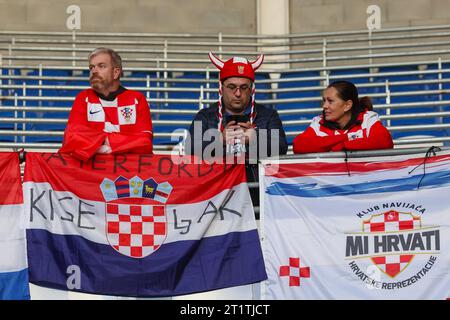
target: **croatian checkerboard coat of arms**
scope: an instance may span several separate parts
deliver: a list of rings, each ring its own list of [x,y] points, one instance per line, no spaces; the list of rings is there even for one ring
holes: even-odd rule
[[[367,220],[363,221],[363,232],[374,233],[393,233],[411,230],[417,230],[421,228],[421,221],[420,217],[413,216],[411,213],[405,213],[391,210],[383,213],[374,215]],[[384,273],[393,279],[406,268],[414,257],[414,254],[390,254],[388,255],[384,255],[373,257],[371,257],[372,262]]]
[[[440,252],[441,243],[440,236],[440,226],[434,225],[423,225],[422,216],[408,212],[402,212],[395,209],[383,210],[379,213],[374,213],[362,221],[362,232],[346,233],[346,258],[350,260],[349,265],[353,273],[362,280],[377,288],[389,290],[406,287],[422,279],[433,266]],[[426,210],[420,205],[401,202],[393,202],[376,205],[370,208],[370,212],[390,207],[402,207],[414,210],[418,213],[422,213]],[[368,266],[365,272],[372,272],[366,262],[370,262],[386,276],[388,281],[376,279],[364,273],[364,267]],[[428,260],[423,267],[419,268],[424,261],[424,257],[429,255]],[[421,255],[416,264],[414,261],[417,255]]]
[[[124,255],[135,258],[143,258],[153,253],[160,247],[167,237],[167,230],[166,203],[173,188],[168,182],[159,183],[152,178],[144,180],[137,176],[130,179],[120,176],[114,180],[115,181],[105,178],[100,186],[105,201],[106,217],[106,233],[108,241],[113,248],[118,252]]]

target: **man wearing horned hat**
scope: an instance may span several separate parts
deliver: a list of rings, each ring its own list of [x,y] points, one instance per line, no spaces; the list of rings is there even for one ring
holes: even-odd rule
[[[256,158],[286,154],[288,148],[285,133],[280,119],[276,110],[264,106],[255,102],[255,72],[262,64],[264,56],[260,55],[254,62],[250,62],[246,59],[241,57],[234,57],[224,62],[212,53],[209,53],[209,58],[220,71],[219,78],[219,101],[199,111],[196,115],[189,130],[190,146],[186,146],[187,151],[204,159],[209,156],[208,151],[212,149],[207,147],[212,143],[220,143],[223,147],[222,151],[224,157],[230,154],[238,155],[242,153],[246,154],[247,174],[248,181],[258,181]],[[213,156],[218,156],[217,152]]]

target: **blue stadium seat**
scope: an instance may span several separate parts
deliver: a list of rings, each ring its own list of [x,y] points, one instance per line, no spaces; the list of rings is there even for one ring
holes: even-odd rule
[[[147,85],[147,76],[150,76],[150,78],[155,78],[155,73],[153,72],[137,71],[135,71],[126,76],[121,78],[121,83],[124,87],[132,89],[136,87],[146,87]],[[135,81],[127,80],[130,78],[141,78],[143,79],[139,81]]]
[[[432,79],[437,79],[437,74],[422,75],[414,74],[412,75],[391,75],[378,77],[378,81],[382,81],[389,80],[390,84],[391,97],[391,103],[412,103],[434,101],[439,101],[439,96],[435,94],[420,94],[404,96],[395,96],[396,93],[418,91],[437,90],[439,85],[435,84],[421,83],[421,80]],[[433,118],[421,118],[419,119],[405,119],[391,120],[391,125],[407,125],[430,124],[436,123],[437,119]],[[412,107],[410,108],[395,108],[391,110],[391,114],[395,115],[415,113],[421,113],[433,111],[437,111],[436,108],[424,107]],[[385,72],[396,73],[394,72],[414,71],[418,71],[419,69],[418,65],[407,66],[385,67],[380,68],[380,73]],[[429,130],[422,132],[416,132],[420,134],[436,136],[443,133],[435,130]],[[410,135],[412,134],[409,132],[404,133],[394,133],[393,136],[397,138]],[[418,83],[410,84],[395,85],[395,83],[401,81],[415,81]],[[436,69],[436,65],[431,65],[426,69],[431,70]]]
[[[416,71],[420,69],[418,65],[407,66],[383,67],[379,69],[379,73],[388,72],[394,74],[377,77],[355,77],[359,74],[368,74],[370,70],[366,68],[334,70],[330,71],[330,76],[349,75],[354,77],[344,78],[356,84],[361,96],[385,92],[384,84],[373,88],[362,85],[368,83],[378,83],[383,84],[387,79],[391,84],[391,103],[413,103],[446,100],[450,100],[450,94],[421,94],[402,96],[394,96],[402,92],[437,90],[439,85],[423,83],[423,80],[438,79],[437,72],[424,75],[398,75],[403,71]],[[306,79],[310,77],[319,77],[320,71],[303,71],[305,72],[285,73],[281,75],[281,80],[294,80],[279,83],[279,89],[297,88],[301,89],[289,92],[279,92],[276,97],[280,99],[303,98],[311,98],[315,101],[294,103],[280,103],[268,107],[273,107],[280,111],[301,108],[315,108],[319,110],[310,114],[294,115],[280,115],[283,122],[291,120],[306,120],[307,124],[291,126],[285,126],[285,131],[302,131],[306,129],[311,119],[320,113],[322,86],[321,80]],[[187,72],[181,75],[177,75],[177,79],[189,79],[189,83],[172,81],[167,83],[170,88],[193,88],[192,92],[169,92],[167,97],[175,99],[198,99],[200,85],[206,87],[205,74],[196,72]],[[64,86],[71,85],[89,87],[89,71],[75,72],[64,70],[51,70],[43,69],[43,75],[57,78],[41,81],[45,85],[59,85]],[[159,93],[154,90],[159,85],[154,81],[157,76],[155,72],[138,71],[130,73],[127,77],[122,78],[123,85],[130,88],[147,87],[146,77],[150,74],[150,99],[163,98],[165,93]],[[272,99],[274,95],[261,91],[271,89],[270,84],[261,81],[269,79],[268,73],[256,72],[256,101]],[[444,123],[450,123],[450,117],[441,117],[437,118],[408,119],[390,120],[392,126]],[[390,114],[395,115],[436,111],[450,111],[450,106],[393,108]],[[413,135],[448,136],[449,131],[440,129],[402,132],[392,132],[395,139]],[[162,103],[151,103],[151,110],[164,109],[180,109],[198,111],[198,103],[181,103],[166,105]],[[53,89],[42,89],[42,96],[47,97],[69,97],[74,98],[81,90]],[[26,112],[26,118],[67,119],[70,112]],[[39,106],[70,107],[73,101],[51,101],[47,99],[28,101],[26,106]],[[26,130],[61,131],[65,129],[66,124],[47,124],[31,123],[26,125]],[[178,120],[185,120],[190,122],[193,118],[192,114],[185,115],[179,114],[157,114],[152,111],[152,119],[173,121]],[[211,77],[209,99],[216,102],[218,96],[218,73],[213,72]],[[1,96],[13,96],[15,92],[22,96],[22,90],[1,89],[0,94],[1,105],[10,106],[14,105],[14,100],[1,100]],[[63,137],[51,137],[45,136],[37,137],[25,136],[25,142],[60,142]],[[188,125],[179,126],[161,125],[154,124],[154,133],[165,132],[171,132],[178,127],[187,129]],[[23,80],[19,79],[7,82],[21,85],[23,81],[28,85],[37,85],[39,80]],[[21,75],[21,70],[4,68],[0,71],[5,75],[11,73],[17,75]],[[14,123],[0,123],[0,130],[14,130]],[[176,144],[165,138],[155,138],[154,144]],[[372,98],[374,105],[385,104],[385,96]],[[27,89],[27,96],[39,97],[39,89]],[[1,111],[0,117],[14,117],[14,112]],[[0,141],[15,141],[14,136],[0,136]],[[433,63],[427,66],[427,70],[436,70],[438,65]],[[400,81],[415,81],[418,83],[395,85]],[[35,68],[27,74],[37,76],[39,71]],[[450,90],[450,83],[444,83],[442,88]],[[450,79],[450,73],[443,73],[443,79]],[[316,89],[304,91],[300,88],[317,87]],[[128,78],[142,78],[142,81],[132,81]],[[83,80],[73,80],[73,76],[85,78]],[[381,115],[385,114],[384,110],[375,109]],[[442,67],[450,69],[450,64],[446,63]],[[289,137],[287,142],[292,143],[293,137]],[[22,137],[17,137],[16,141],[22,141]],[[17,116],[22,118],[22,113],[18,112]],[[165,85],[160,81],[160,88]],[[169,73],[169,79],[174,75]],[[17,123],[20,128],[23,124]],[[385,125],[387,120],[382,120]]]
[[[282,73],[280,77],[281,80],[286,80],[291,79],[294,81],[279,82],[279,89],[291,88],[319,87],[315,90],[284,92],[277,93],[277,98],[280,99],[305,98],[309,97],[310,98],[321,99],[322,93],[322,87],[320,80],[303,79],[301,78],[320,77],[320,71],[302,71],[304,72]],[[275,107],[278,111],[302,108],[320,108],[321,100],[316,100],[318,101],[306,102],[278,103]],[[294,115],[280,115],[282,122],[293,120],[307,120],[309,122],[313,117],[317,115],[315,112],[314,114]],[[284,126],[285,131],[304,131],[309,125],[292,125],[290,126]],[[289,137],[287,143],[291,144],[293,138]]]
[[[371,82],[369,77],[347,77],[340,79],[341,78],[336,79],[333,77],[338,76],[349,76],[354,75],[369,74],[370,70],[367,68],[347,68],[349,69],[331,70],[329,74],[330,78],[330,82],[341,80],[349,81],[357,85],[359,83],[367,83]]]
[[[255,78],[256,92],[255,99],[256,101],[260,100],[264,100],[271,99],[272,95],[269,93],[262,92],[262,90],[270,90],[271,88],[270,83],[266,82],[262,82],[261,80],[265,81],[270,80],[269,75],[266,73],[256,72],[255,74]]]
[[[68,112],[34,112],[28,111],[25,116],[26,118],[47,119],[68,119]],[[28,130],[41,131],[64,130],[65,124],[32,123],[31,123],[27,123],[25,127]],[[35,100],[27,102],[27,106],[39,107],[38,106],[46,107],[50,106],[55,107],[65,107],[71,104],[70,102],[60,101],[52,101],[44,98],[40,100]],[[41,89],[41,97],[61,97],[74,96],[77,91],[62,89]],[[61,137],[35,136],[25,136],[25,142],[45,142],[49,141],[53,142],[57,142],[61,141]],[[70,77],[71,73],[65,70],[48,70],[44,69],[42,72],[42,76],[57,77]],[[55,85],[67,86],[67,81],[64,79],[54,79],[50,80],[43,80],[41,84],[50,86]],[[39,97],[39,89],[27,89],[27,96],[34,97]],[[26,80],[26,85],[35,85],[39,84],[39,81],[35,79]],[[30,76],[39,76],[39,69],[31,70],[27,75]]]
[[[204,79],[204,75],[197,73],[186,73],[180,76],[174,78],[177,79],[188,79],[193,81],[191,82],[168,82],[167,86],[171,88],[192,88],[193,92],[169,92],[166,96],[170,99],[198,99],[200,93],[195,91],[200,88],[201,84],[205,84],[200,80]],[[198,110],[198,104],[188,104],[179,102],[181,103],[171,103],[168,107],[163,103],[159,103],[151,106],[151,109],[169,109]],[[193,117],[192,115],[171,114],[160,114],[152,113],[152,120],[186,120],[191,121]],[[187,126],[180,126],[160,125],[153,123],[154,133],[169,133],[178,128],[187,128]],[[173,144],[170,140],[170,138],[154,138],[154,144]],[[151,91],[151,97],[160,98],[164,98],[166,94],[154,91]],[[164,82],[160,82],[160,87],[164,87]],[[152,83],[152,87],[157,87],[157,84]],[[169,73],[168,77],[169,79],[173,76]]]

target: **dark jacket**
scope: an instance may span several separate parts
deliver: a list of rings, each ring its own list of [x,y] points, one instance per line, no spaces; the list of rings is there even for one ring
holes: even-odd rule
[[[282,123],[276,110],[268,108],[255,102],[255,108],[256,116],[253,122],[256,126],[256,130],[259,147],[261,145],[260,141],[265,135],[267,132],[267,156],[274,156],[286,154],[288,147],[285,132],[283,128]],[[218,116],[218,103],[214,103],[210,107],[200,110],[196,115],[190,127],[189,131],[191,139],[191,145],[189,151],[187,147],[186,153],[199,155],[200,148],[195,149],[194,144],[201,145],[201,153],[212,141],[203,141],[203,135],[207,129],[214,129],[218,130],[219,117]],[[270,129],[278,129],[279,131],[278,146],[278,150],[271,150],[271,145],[270,140],[272,135],[274,135]],[[201,134],[199,135],[200,132],[194,132],[194,125],[195,121],[201,122]],[[261,129],[269,129],[263,133]],[[248,177],[250,181],[254,181],[258,179],[252,179]],[[260,154],[258,146],[258,155]],[[256,165],[251,166],[256,168]]]

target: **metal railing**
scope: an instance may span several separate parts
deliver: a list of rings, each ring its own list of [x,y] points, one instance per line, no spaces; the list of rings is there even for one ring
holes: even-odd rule
[[[450,74],[450,69],[438,69],[409,72],[375,72],[356,75],[371,80],[382,77],[397,76],[431,76],[436,79],[358,83],[360,89],[377,89],[379,93],[367,93],[370,98],[384,100],[385,103],[376,103],[374,107],[392,132],[403,132],[423,130],[448,130],[448,125],[444,123],[422,125],[418,124],[405,126],[391,125],[392,121],[399,120],[435,118],[439,119],[448,118],[449,112],[441,109],[450,105],[450,98],[442,98],[450,93],[450,89],[444,89],[444,85],[449,83],[450,79],[442,78],[442,74]],[[42,84],[43,81],[70,81],[72,77],[47,77],[31,76],[31,80],[40,84],[28,84],[29,79],[25,76],[9,77],[3,74],[0,78],[2,92],[7,92],[0,97],[3,104],[0,108],[0,112],[10,113],[8,117],[0,116],[0,124],[15,124],[14,130],[0,129],[0,136],[7,136],[15,132],[15,136],[47,136],[61,137],[63,133],[63,128],[52,131],[46,130],[36,131],[24,129],[23,124],[58,124],[65,125],[74,95],[80,90],[87,88],[87,86],[73,85],[54,85]],[[149,86],[130,86],[130,88],[143,92],[147,97],[152,109],[153,122],[156,127],[160,126],[188,128],[192,118],[200,107],[217,101],[210,95],[217,95],[217,88],[206,88],[203,83],[199,87],[182,88],[158,85],[159,78],[149,82]],[[269,99],[259,98],[258,102],[276,107],[281,117],[288,116],[299,116],[294,120],[283,120],[289,138],[301,132],[298,128],[291,131],[290,127],[301,126],[306,127],[312,117],[320,113],[321,109],[319,105],[321,100],[320,93],[324,85],[289,88],[272,87],[259,89],[258,93],[273,98]],[[327,77],[320,76],[303,78],[299,77],[281,79],[283,84],[291,82],[298,85],[305,81],[313,81],[322,82]],[[435,97],[433,101],[398,103],[392,103],[397,98],[407,97],[412,98],[425,95]],[[401,92],[391,92],[397,87],[407,86],[435,86],[431,89],[412,90]],[[420,112],[392,114],[392,112],[412,107],[419,107],[427,110]],[[169,98],[168,95],[173,93],[182,96],[189,93],[198,95],[198,98]],[[156,132],[154,137],[171,138],[170,132]],[[317,96],[311,97],[302,97],[302,92],[317,92]],[[65,106],[42,106],[42,102],[49,103],[63,103]],[[26,116],[35,113],[46,113],[46,117],[30,117]],[[173,119],[165,120],[158,119],[162,115],[174,115]],[[299,103],[307,103],[314,107],[307,107],[301,108],[295,107]],[[280,96],[287,93],[300,96],[293,98],[284,98]],[[144,81],[147,79],[131,78],[124,78],[124,81]],[[328,80],[350,77],[346,75],[332,77],[328,76]],[[268,80],[261,80],[258,84],[273,84]],[[217,81],[210,79],[206,79],[205,84],[210,84]],[[188,105],[188,109],[182,109],[174,106],[184,105]],[[186,120],[179,120],[181,115],[189,116]],[[158,98],[151,97],[150,93],[160,94]],[[197,78],[190,82],[199,85]],[[20,79],[22,84],[12,83]],[[164,146],[161,150],[166,150],[171,147]],[[446,137],[442,137],[442,142],[447,141]],[[64,96],[54,96],[63,92]],[[402,145],[406,141],[397,141]],[[77,81],[84,77],[76,77]],[[53,91],[53,95],[48,94]],[[32,147],[32,143],[27,146]]]
[[[12,31],[0,31],[0,54],[9,66],[18,61],[28,61],[33,64],[46,63],[50,62],[59,65],[83,65],[89,51],[99,46],[110,46],[115,48],[122,54],[126,65],[150,67],[199,66],[208,66],[207,52],[214,51],[221,56],[242,55],[251,57],[265,51],[267,57],[265,65],[280,69],[288,69],[294,67],[320,66],[325,67],[339,65],[348,61],[365,60],[370,64],[394,58],[401,58],[398,62],[408,57],[416,59],[421,56],[440,56],[444,58],[450,58],[449,45],[450,33],[447,25],[389,28],[369,31],[363,30],[317,33],[291,34],[274,36],[264,35],[190,34],[123,33],[57,32]]]
[[[250,58],[270,47],[263,68],[257,71],[257,101],[277,109],[283,121],[289,140],[307,127],[312,117],[320,113],[321,92],[331,80],[346,79],[354,82],[374,100],[374,108],[380,115],[383,122],[393,134],[396,147],[429,143],[448,144],[450,101],[450,38],[449,25],[382,29],[369,33],[365,30],[320,33],[292,34],[280,36],[208,34],[174,34],[0,31],[0,148],[48,148],[53,150],[59,147],[65,125],[75,94],[88,86],[86,71],[86,55],[96,46],[112,46],[123,55],[126,87],[142,92],[150,103],[156,139],[155,150],[168,151],[175,147],[169,141],[174,128],[187,128],[196,111],[217,100],[217,70],[211,66],[206,54],[213,50],[220,56],[243,55]],[[395,61],[397,56],[403,61]]]

